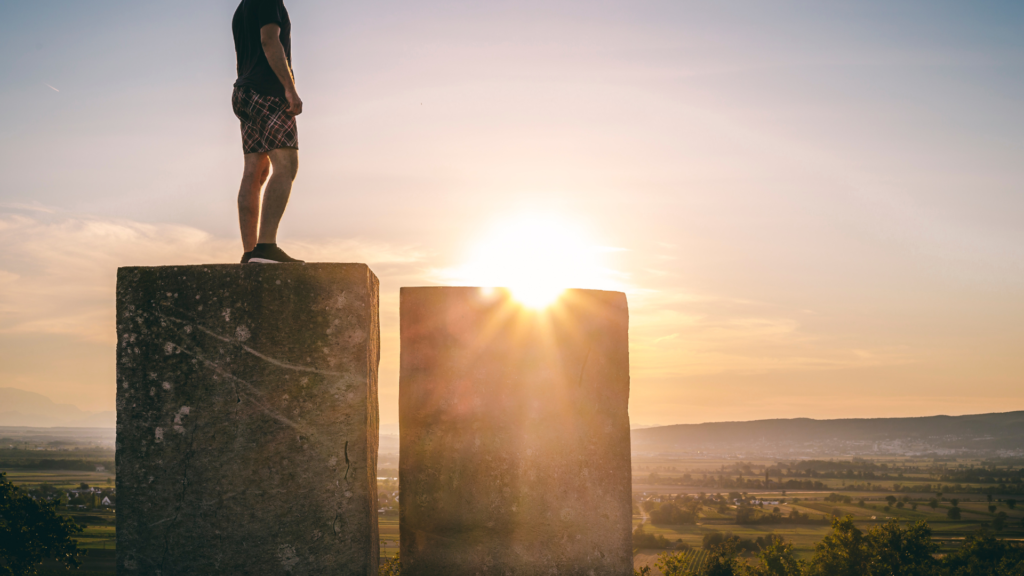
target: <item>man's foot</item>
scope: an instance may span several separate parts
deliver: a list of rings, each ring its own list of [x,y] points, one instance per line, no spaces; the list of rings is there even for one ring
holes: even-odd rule
[[[241,259],[241,263],[247,263],[249,262],[252,255],[252,251],[247,251],[249,252],[244,252]]]
[[[274,243],[267,243],[265,244],[257,244],[250,254],[249,263],[300,263],[304,261],[296,259],[289,256]]]

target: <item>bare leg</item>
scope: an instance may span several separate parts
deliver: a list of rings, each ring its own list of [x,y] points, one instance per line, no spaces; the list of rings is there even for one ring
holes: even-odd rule
[[[276,243],[278,227],[286,207],[290,194],[292,185],[298,169],[298,150],[291,148],[272,149],[268,154],[273,170],[266,187],[263,198],[258,239],[258,243]]]
[[[269,175],[270,167],[269,156],[265,153],[245,154],[243,175],[238,197],[239,220],[244,252],[252,251],[257,242],[257,229],[260,213],[260,192]]]

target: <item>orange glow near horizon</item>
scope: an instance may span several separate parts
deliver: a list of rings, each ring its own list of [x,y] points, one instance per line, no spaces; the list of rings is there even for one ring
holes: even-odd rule
[[[507,221],[495,226],[474,248],[466,265],[455,270],[453,274],[459,282],[487,287],[507,287],[515,299],[525,306],[538,309],[551,305],[567,288],[606,288],[608,283],[602,276],[604,271],[598,257],[601,249],[588,242],[585,234],[577,226],[549,217],[528,217]]]

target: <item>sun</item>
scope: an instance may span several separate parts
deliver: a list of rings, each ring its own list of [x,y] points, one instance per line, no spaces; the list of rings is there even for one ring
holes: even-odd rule
[[[591,288],[606,284],[602,276],[603,269],[599,261],[601,249],[593,244],[577,225],[552,217],[531,216],[508,220],[494,225],[472,249],[468,263],[455,271],[459,280],[468,284],[508,288],[516,300],[529,307],[542,308],[552,303],[568,288]]]

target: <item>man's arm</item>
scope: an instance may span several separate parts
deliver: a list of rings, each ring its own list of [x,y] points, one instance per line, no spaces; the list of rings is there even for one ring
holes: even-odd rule
[[[267,24],[261,28],[260,33],[262,46],[269,64],[284,87],[286,98],[289,104],[288,112],[294,115],[300,114],[302,110],[302,102],[296,91],[293,76],[286,57],[284,49],[280,41],[280,27],[276,24]]]

